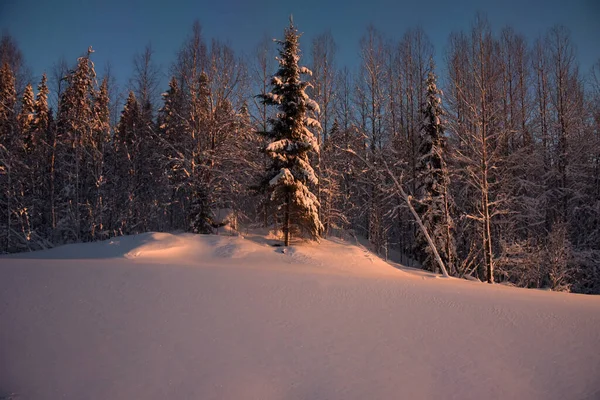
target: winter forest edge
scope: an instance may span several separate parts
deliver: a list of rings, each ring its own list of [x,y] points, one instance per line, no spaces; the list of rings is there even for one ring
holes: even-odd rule
[[[35,85],[15,40],[5,33],[0,46],[0,253],[34,251],[67,243],[86,242],[151,231],[186,231],[211,234],[222,222],[213,213],[226,209],[242,224],[282,229],[286,245],[300,236],[313,239],[341,235],[365,236],[375,254],[398,251],[434,273],[442,263],[450,275],[525,287],[600,294],[600,60],[590,72],[579,72],[576,51],[566,28],[557,25],[532,43],[508,26],[495,35],[485,17],[477,14],[469,30],[450,34],[442,67],[433,64],[433,47],[423,29],[409,29],[399,41],[391,42],[374,27],[368,27],[359,44],[360,66],[355,72],[335,64],[335,39],[327,32],[304,44],[292,20],[281,41],[263,40],[250,57],[239,57],[227,44],[203,37],[200,23],[195,23],[168,72],[170,78],[167,90],[159,96],[160,70],[154,65],[151,46],[134,57],[134,73],[125,96],[119,94],[109,70],[99,77],[94,64],[92,47],[72,64],[60,61]],[[438,83],[439,70],[446,70],[445,86]]]

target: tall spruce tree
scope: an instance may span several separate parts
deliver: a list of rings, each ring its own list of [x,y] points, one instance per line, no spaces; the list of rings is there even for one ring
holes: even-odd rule
[[[169,89],[162,94],[163,104],[158,113],[158,136],[162,154],[161,163],[165,172],[168,185],[166,196],[166,207],[169,217],[169,226],[173,229],[182,229],[187,228],[185,224],[185,208],[186,192],[184,186],[186,175],[183,166],[185,148],[189,130],[184,120],[184,99],[182,90],[175,76],[169,81]]]
[[[35,103],[34,108],[34,119],[33,123],[36,134],[41,136],[45,133],[48,128],[49,124],[49,115],[48,98],[49,90],[48,90],[46,74],[44,73],[40,82],[37,88],[38,92]]]
[[[15,154],[19,159],[21,164],[17,171],[18,175],[15,190],[15,199],[19,199],[20,206],[18,212],[18,218],[20,222],[22,235],[25,240],[28,249],[34,249],[30,244],[38,218],[38,208],[34,205],[35,201],[36,179],[38,175],[35,168],[37,143],[34,143],[34,136],[33,127],[35,99],[32,86],[29,82],[25,88],[21,100],[21,108],[17,117],[18,123],[18,129],[20,137],[20,144]]]
[[[449,173],[445,158],[445,147],[444,128],[440,119],[442,115],[440,92],[437,88],[433,65],[426,81],[426,98],[421,110],[423,120],[420,133],[419,157],[417,166],[418,200],[416,209],[420,216],[424,225],[432,238],[440,256],[452,275],[455,270],[453,266],[456,259],[455,241],[453,235],[453,222],[451,214],[453,203],[449,191]],[[438,266],[431,249],[422,233],[418,230],[415,245],[415,253],[423,268],[435,272]]]
[[[137,212],[139,188],[138,182],[137,157],[136,152],[140,134],[141,127],[140,107],[133,91],[130,91],[119,122],[115,135],[114,141],[116,157],[116,162],[114,171],[117,189],[116,198],[120,213],[118,213],[116,226],[119,231],[124,234],[139,233],[138,228],[139,222]]]
[[[284,40],[277,41],[280,46],[278,61],[279,69],[271,80],[272,92],[260,96],[265,104],[276,106],[279,112],[274,117],[269,119],[271,130],[265,133],[269,143],[264,150],[271,160],[263,179],[263,185],[271,193],[270,200],[276,204],[279,209],[283,209],[284,219],[284,245],[289,246],[292,233],[304,233],[313,239],[318,239],[322,235],[324,228],[319,218],[319,202],[308,185],[318,185],[318,180],[311,165],[310,153],[318,154],[319,148],[315,137],[309,128],[321,130],[320,123],[308,115],[312,112],[319,112],[319,105],[308,97],[305,90],[309,84],[301,79],[301,74],[312,75],[308,68],[299,66],[300,53],[298,40],[300,36],[290,16],[290,26],[285,29]]]
[[[24,91],[21,102],[21,109],[18,116],[19,126],[23,139],[25,149],[29,154],[33,149],[33,136],[32,125],[34,118],[34,114],[35,100],[32,85],[28,83]]]
[[[57,170],[60,176],[59,211],[56,234],[65,242],[87,240],[91,239],[91,228],[89,212],[89,205],[94,203],[96,178],[93,173],[95,159],[93,155],[95,148],[93,133],[94,117],[93,102],[96,92],[96,75],[93,63],[89,56],[94,52],[90,46],[85,56],[78,58],[77,67],[64,78],[68,85],[61,97],[59,104],[57,127],[58,163]]]
[[[106,184],[106,175],[108,171],[108,167],[106,162],[108,150],[108,143],[110,139],[110,103],[108,83],[108,79],[106,76],[102,81],[99,89],[94,93],[93,100],[93,108],[92,137],[90,149],[91,161],[90,166],[92,171],[93,181],[91,197],[94,200],[89,202],[92,239],[104,238],[108,235],[106,220],[107,208],[106,203],[108,195]]]
[[[34,154],[34,163],[32,167],[34,171],[34,208],[37,211],[38,223],[36,223],[36,231],[45,239],[50,237],[50,231],[53,226],[53,203],[54,189],[52,185],[53,173],[52,169],[54,144],[51,120],[52,116],[48,106],[48,100],[49,90],[47,84],[46,74],[43,74],[40,82],[37,88],[37,95],[34,106],[34,118],[32,124],[32,128],[33,142],[36,144]]]

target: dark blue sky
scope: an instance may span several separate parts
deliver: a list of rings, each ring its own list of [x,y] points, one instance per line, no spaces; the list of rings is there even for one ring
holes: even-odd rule
[[[486,13],[495,31],[508,24],[532,39],[543,33],[554,24],[563,24],[571,30],[573,40],[577,47],[582,72],[587,73],[594,62],[600,59],[600,0],[509,0],[490,2],[471,0],[430,0],[412,1],[354,0],[330,2],[322,0],[282,1],[218,0],[214,1],[138,0],[0,0],[0,29],[9,32],[17,41],[36,79],[63,55],[70,64],[92,44],[96,52],[93,59],[100,74],[109,60],[120,83],[125,83],[130,76],[133,54],[141,52],[146,44],[151,43],[155,51],[156,60],[166,73],[183,41],[190,31],[194,20],[199,19],[206,38],[216,37],[229,43],[239,52],[250,53],[262,36],[280,37],[291,12],[300,31],[305,33],[300,43],[307,53],[311,37],[330,29],[338,45],[338,64],[354,67],[358,61],[358,43],[366,28],[371,22],[389,38],[399,39],[406,29],[420,24],[432,40],[440,61],[450,32],[468,29],[477,11]]]

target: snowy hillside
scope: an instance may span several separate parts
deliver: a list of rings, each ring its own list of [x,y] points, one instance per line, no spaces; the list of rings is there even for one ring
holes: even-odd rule
[[[600,399],[600,297],[525,290],[415,274],[393,268],[358,246],[330,241],[290,248],[285,254],[262,236],[238,237],[155,233],[114,239],[105,242],[65,246],[47,251],[0,258],[0,398],[14,393],[21,399],[487,399]]]

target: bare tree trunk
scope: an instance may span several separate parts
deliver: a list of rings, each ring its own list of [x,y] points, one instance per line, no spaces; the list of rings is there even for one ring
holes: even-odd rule
[[[401,184],[398,180],[385,162],[384,163],[385,167],[388,174],[392,180],[396,189],[405,201],[410,211],[414,217],[417,224],[421,230],[427,241],[441,270],[444,277],[449,277],[447,270],[432,239],[422,221],[420,217],[414,208],[411,201],[413,197],[406,194]]]
[[[412,205],[411,201],[412,197],[407,195],[402,189],[402,195],[404,198],[419,227],[424,235],[430,247],[441,270],[444,277],[449,277],[447,270],[432,239],[418,214]],[[394,183],[401,188],[397,182]]]

